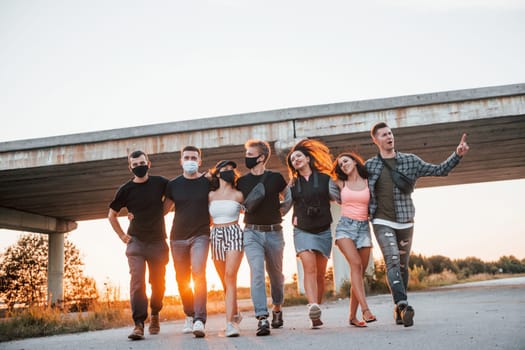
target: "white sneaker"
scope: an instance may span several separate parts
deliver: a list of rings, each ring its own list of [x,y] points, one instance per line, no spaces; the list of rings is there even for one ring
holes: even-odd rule
[[[225,333],[226,337],[238,337],[240,334],[240,332],[238,328],[232,322],[228,322],[226,328]]]
[[[200,320],[198,320],[194,322],[193,327],[193,333],[195,337],[200,338],[205,336],[205,330],[204,323]]]
[[[186,317],[184,325],[182,331],[183,334],[189,334],[193,332],[193,318],[191,317]]]
[[[311,324],[311,329],[318,329],[324,324],[321,320],[321,316],[322,312],[320,307],[317,303],[313,303],[308,305],[308,316],[310,320]]]

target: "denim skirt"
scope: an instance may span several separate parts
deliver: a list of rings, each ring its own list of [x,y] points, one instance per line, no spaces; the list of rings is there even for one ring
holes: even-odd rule
[[[300,229],[294,226],[294,243],[296,255],[303,251],[317,251],[324,255],[325,257],[330,258],[331,254],[332,244],[332,234],[330,229],[317,233],[310,233]]]

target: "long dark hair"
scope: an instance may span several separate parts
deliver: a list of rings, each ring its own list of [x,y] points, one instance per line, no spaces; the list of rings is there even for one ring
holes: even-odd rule
[[[343,172],[338,162],[341,157],[345,156],[350,158],[356,162],[356,168],[360,177],[366,180],[369,176],[369,173],[364,165],[364,161],[362,157],[358,153],[354,151],[350,151],[339,154],[333,163],[333,167],[332,176],[337,179],[344,181],[348,179],[348,175]]]

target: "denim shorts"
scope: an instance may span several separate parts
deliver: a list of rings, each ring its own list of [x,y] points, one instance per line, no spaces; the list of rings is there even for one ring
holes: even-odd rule
[[[323,254],[325,257],[330,258],[332,246],[332,234],[330,229],[317,233],[310,233],[300,229],[294,226],[294,242],[296,254],[298,254],[303,251],[317,251]]]
[[[353,240],[355,244],[357,249],[365,247],[372,247],[371,234],[368,220],[361,221],[342,216],[337,224],[336,229],[335,240],[343,238],[348,238]]]

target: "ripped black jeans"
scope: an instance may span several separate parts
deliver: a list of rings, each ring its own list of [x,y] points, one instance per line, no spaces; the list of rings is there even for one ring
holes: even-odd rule
[[[407,290],[409,275],[409,260],[412,242],[413,232],[413,226],[406,229],[395,229],[388,226],[378,224],[374,224],[373,227],[375,236],[382,252],[386,267],[388,284],[393,298],[396,304],[400,301],[407,300]]]

